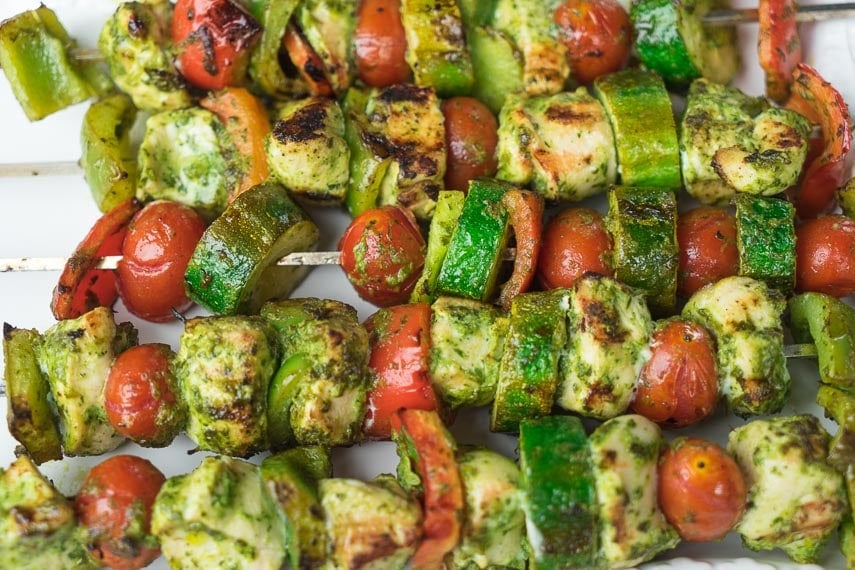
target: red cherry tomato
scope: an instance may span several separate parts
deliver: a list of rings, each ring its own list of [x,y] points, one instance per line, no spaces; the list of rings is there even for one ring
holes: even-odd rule
[[[397,206],[385,206],[366,211],[355,218],[344,232],[339,243],[341,254],[340,263],[348,279],[362,298],[379,306],[390,306],[406,302],[418,279],[424,266],[426,245],[414,218],[410,212]]]
[[[735,460],[724,450],[715,443],[698,438],[677,438],[661,455],[658,468],[658,494],[660,506],[668,521],[678,532],[684,540],[695,542],[718,540],[728,533],[739,520],[745,508],[747,497],[747,488],[744,476]]]
[[[595,78],[621,69],[628,61],[632,40],[632,27],[629,16],[617,0],[567,0],[554,10],[553,17],[558,27],[558,37],[568,49],[568,58],[573,76],[579,83],[586,84],[591,83]]]
[[[359,77],[366,85],[374,87],[386,87],[394,84],[407,82],[411,76],[411,70],[405,59],[407,43],[400,13],[400,0],[362,0],[359,5],[353,39],[356,65]]]
[[[176,390],[177,382],[171,368],[172,352],[169,346],[164,344],[144,344],[126,350],[116,358],[108,374],[104,392],[105,406],[110,423],[120,434],[142,445],[157,447],[169,445],[182,427],[184,416],[183,409]]]
[[[100,562],[111,568],[123,570],[135,570],[148,565],[161,554],[155,538],[149,534],[152,506],[156,496],[165,481],[164,475],[146,459],[128,455],[117,455],[105,460],[90,471],[75,499],[75,508],[79,521],[87,530],[90,554]]]
[[[146,206],[131,220],[122,248],[123,257],[117,266],[119,292],[125,305],[130,312],[144,319],[156,322],[164,322],[174,318],[173,311],[181,311],[191,305],[184,288],[184,275],[190,258],[205,229],[205,221],[192,209],[179,203],[166,201],[155,201]]]
[[[801,224],[796,230],[797,290],[819,292],[838,297],[843,297],[855,293],[855,221],[843,215],[830,215],[812,219]]]
[[[260,35],[261,26],[239,3],[232,0],[178,0],[174,8],[172,24],[172,39],[179,53],[176,65],[184,78],[194,86],[209,90],[221,89],[230,85],[238,85],[244,82],[251,51]]]
[[[632,406],[633,411],[667,427],[681,427],[697,422],[709,415],[715,408],[718,396],[715,344],[710,334],[702,326],[686,321],[672,320],[654,332],[651,344],[651,356],[641,372]]]
[[[389,439],[391,429],[391,418],[398,409],[437,410],[437,400],[429,379],[430,337],[431,308],[426,302],[382,308],[364,322],[369,334],[371,351],[368,364],[376,376],[376,384],[368,396],[368,411],[366,415],[364,433],[369,437],[379,439]]]
[[[569,287],[582,275],[587,272],[593,272],[610,277],[614,275],[610,257],[613,247],[612,239],[607,231],[603,217],[598,211],[588,208],[569,208],[560,212],[547,224],[543,234],[542,246],[538,261],[537,277],[540,283],[546,289]]]
[[[454,97],[443,102],[441,106],[445,122],[447,161],[444,183],[446,189],[453,190],[467,191],[469,180],[481,176],[490,176],[495,173],[497,166],[495,152],[498,140],[497,130],[498,124],[496,117],[482,102],[470,97]]]
[[[678,280],[678,292],[681,296],[688,297],[706,284],[715,282],[725,277],[736,275],[738,271],[739,258],[736,239],[736,224],[734,216],[724,209],[711,207],[700,207],[681,215],[678,220],[677,235],[680,252]]]

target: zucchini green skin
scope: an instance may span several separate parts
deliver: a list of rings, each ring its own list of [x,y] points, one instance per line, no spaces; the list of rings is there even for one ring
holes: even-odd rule
[[[474,83],[472,95],[498,115],[508,95],[515,93],[521,93],[525,91],[524,74],[524,58],[512,40],[504,33],[487,26],[478,26],[467,31],[467,39],[473,63]]]
[[[281,185],[265,183],[240,194],[225,211],[207,228],[192,255],[185,273],[185,285],[189,298],[216,314],[224,315],[256,313],[262,304],[270,299],[287,296],[299,283],[307,272],[307,268],[278,266],[274,262],[290,252],[315,250],[319,236],[319,229],[304,210],[293,201]]]
[[[848,389],[855,388],[855,309],[839,299],[821,293],[807,292],[792,297],[788,302],[788,310],[790,330],[796,343],[812,343],[816,346],[820,378],[823,383]]]
[[[785,200],[740,194],[734,198],[737,233],[737,247],[739,254],[739,275],[748,277],[762,281],[786,294],[793,290],[796,278],[795,231],[794,223],[795,209],[791,203]]]
[[[571,416],[547,416],[539,418],[523,420],[520,424],[519,451],[522,489],[528,538],[530,546],[530,566],[537,569],[596,568],[598,563],[597,508],[596,485],[591,456],[585,430],[579,418]]]
[[[355,68],[353,64],[353,36],[356,23],[356,3],[351,0],[304,0],[297,9],[296,18],[306,39],[323,62],[330,83],[335,93],[342,93],[348,89],[355,75]]]
[[[669,96],[662,78],[652,72],[640,70],[625,70],[599,77],[594,82],[594,93],[603,106],[613,129],[618,159],[618,172],[621,184],[628,186],[675,188],[681,187],[680,160],[676,126]]]
[[[36,465],[52,460],[62,459],[62,449],[58,424],[48,402],[49,384],[39,367],[35,348],[41,341],[41,336],[37,330],[17,329],[4,322],[3,334],[4,372],[3,376],[6,382],[7,402],[7,424],[11,435],[22,444]]]
[[[559,380],[559,358],[566,339],[566,314],[569,292],[563,288],[550,291],[525,293],[514,297],[511,304],[508,331],[502,354],[491,417],[491,431],[517,431],[521,420],[543,416],[551,412]]]
[[[676,306],[677,277],[679,266],[679,251],[676,234],[677,218],[677,202],[673,191],[666,188],[643,188],[619,186],[611,188],[608,195],[609,206],[607,226],[614,242],[613,261],[616,280],[643,291],[653,314],[672,314]]]
[[[426,302],[431,303],[436,299],[436,289],[438,277],[447,254],[451,239],[460,217],[465,200],[465,195],[462,191],[444,190],[439,192],[435,211],[430,223],[424,267],[410,297],[410,303]]]

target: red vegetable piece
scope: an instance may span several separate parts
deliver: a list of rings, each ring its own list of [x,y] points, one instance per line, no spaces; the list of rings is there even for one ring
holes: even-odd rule
[[[562,287],[571,287],[579,277],[588,272],[592,272],[611,277],[615,274],[610,262],[613,244],[602,215],[597,211],[589,208],[574,207],[561,210],[544,228],[542,247],[539,256],[537,273],[539,282],[544,289],[552,289]]]
[[[400,13],[400,0],[360,0],[353,40],[355,61],[359,78],[367,85],[373,87],[384,87],[406,82],[411,78],[412,72],[405,58],[407,43]]]
[[[765,73],[766,79],[766,93],[773,100],[783,105],[790,96],[791,84],[796,66],[802,59],[802,49],[796,21],[797,5],[796,0],[759,0],[758,5],[759,36],[758,43],[759,62]]]
[[[833,208],[835,190],[843,184],[848,172],[845,162],[851,143],[850,115],[845,101],[840,93],[819,75],[815,69],[803,63],[799,63],[794,74],[791,97],[787,103],[788,107],[802,114],[815,123],[820,125],[823,133],[824,147],[820,156],[808,163],[799,186],[790,197],[796,208],[798,216],[803,219],[813,218]]]
[[[76,318],[98,306],[111,307],[118,297],[117,284],[117,275],[113,270],[93,269],[100,257],[120,254],[122,245],[129,221],[142,206],[136,199],[129,199],[119,204],[99,218],[67,261],[53,292],[51,307],[54,317],[58,320]]]
[[[503,196],[502,201],[509,214],[509,220],[514,232],[516,243],[516,254],[512,273],[509,279],[502,285],[499,296],[499,302],[506,310],[510,308],[511,301],[515,296],[528,290],[536,272],[542,236],[542,222],[544,207],[543,198],[539,195],[530,191],[511,189]]]
[[[855,221],[845,216],[833,214],[806,221],[796,228],[796,288],[800,291],[809,291],[822,293],[836,297],[844,297],[855,293]]]
[[[282,43],[298,72],[308,85],[312,94],[322,96],[332,96],[334,92],[325,71],[325,66],[320,57],[303,35],[294,25],[290,23],[287,27]]]
[[[579,83],[590,84],[596,77],[617,71],[625,65],[629,58],[633,38],[632,25],[628,14],[617,0],[567,0],[554,9],[553,18],[558,30],[558,39],[568,48],[568,58],[572,75]]]
[[[494,175],[497,167],[495,152],[498,141],[498,121],[489,108],[473,97],[454,97],[443,102],[441,107],[445,122],[445,133],[447,153],[446,173],[444,179],[445,188],[451,190],[468,191],[469,181],[477,177]]]

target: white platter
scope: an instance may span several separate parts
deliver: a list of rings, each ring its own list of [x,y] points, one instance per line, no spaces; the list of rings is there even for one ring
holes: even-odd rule
[[[81,175],[76,176],[0,179],[0,257],[68,256],[99,215]],[[0,83],[0,163],[47,161],[76,161],[79,157],[79,128],[85,105],[76,106],[37,123],[28,123],[13,96],[5,77]],[[855,103],[855,20],[801,25],[806,61],[817,68],[824,77],[841,90],[852,108]],[[732,533],[720,543],[685,544],[643,568],[727,569],[738,568],[816,568],[791,564],[782,552],[754,553],[743,548],[737,535]],[[43,330],[55,323],[49,309],[50,295],[58,277],[56,273],[0,274],[0,319],[16,326]],[[93,47],[101,24],[117,3],[105,0],[53,0],[49,5],[84,47]],[[334,452],[335,475],[367,479],[381,472],[392,472],[397,461],[390,443],[372,443]],[[364,321],[376,308],[358,299],[337,267],[316,268],[293,296],[319,296],[339,299],[355,305]],[[141,455],[153,461],[168,477],[190,471],[199,463],[202,454],[187,454],[193,445],[184,436],[166,450],[147,450],[128,444],[116,451]],[[460,415],[452,429],[460,443],[484,443],[513,457],[515,449],[515,438],[488,433],[486,415],[483,410]],[[821,415],[814,403],[817,379],[814,362],[799,362],[790,364],[795,388],[784,414],[806,411]],[[734,84],[751,94],[763,93],[763,81],[755,52],[757,25],[740,26],[743,68]],[[89,467],[100,458],[78,458],[48,463],[42,468],[68,496],[74,493]],[[166,342],[176,348],[181,325],[153,325],[130,316],[120,303],[116,305],[117,321],[132,320],[139,328],[141,342]],[[333,249],[349,218],[340,210],[316,210],[311,212],[322,229],[323,249]],[[729,430],[743,422],[735,417],[721,414],[690,432],[724,444]],[[4,424],[0,428],[0,467],[13,461],[15,443]],[[1,0],[0,20],[38,5],[37,0]],[[822,568],[843,568],[845,564],[834,543],[825,551]],[[735,6],[750,7],[753,0],[736,0]],[[0,414],[5,415],[5,400],[0,397]],[[167,568],[162,558],[152,568]],[[819,3],[806,0],[802,4]]]

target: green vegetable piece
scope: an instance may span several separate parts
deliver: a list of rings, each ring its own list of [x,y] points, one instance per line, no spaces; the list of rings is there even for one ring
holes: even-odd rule
[[[535,292],[518,295],[512,300],[508,330],[504,343],[491,418],[491,431],[517,431],[521,419],[545,416],[551,412],[559,380],[559,358],[567,336],[566,323],[566,313],[569,292],[563,288],[545,292]]]
[[[355,74],[352,53],[353,37],[356,20],[356,11],[357,3],[350,0],[306,0],[301,2],[295,16],[302,32],[308,42],[322,61],[334,93],[343,93],[350,85]]]
[[[468,36],[472,29],[476,27],[488,25],[492,20],[498,0],[458,0],[457,3],[461,13],[461,17]]]
[[[81,166],[93,197],[99,209],[103,212],[107,212],[120,203],[134,196],[137,176],[137,157],[130,144],[130,131],[134,124],[137,112],[129,96],[122,94],[113,94],[99,100],[92,104],[85,114],[81,131]]]
[[[345,202],[351,216],[355,217],[365,211],[377,206],[380,187],[393,158],[376,153],[372,143],[373,137],[369,127],[369,122],[365,116],[365,111],[370,95],[368,91],[352,88],[347,91],[342,103],[344,119],[344,137],[349,149],[349,176]]]
[[[436,294],[462,297],[486,302],[493,296],[504,250],[509,238],[508,212],[502,204],[502,198],[511,185],[497,180],[479,179],[470,182],[470,187],[448,247],[448,250],[436,281]]]
[[[467,31],[467,37],[473,65],[474,83],[472,95],[490,108],[495,114],[499,113],[508,95],[523,92],[525,87],[523,75],[524,71],[524,58],[508,35],[486,26],[480,26]]]
[[[422,272],[410,297],[410,303],[425,302],[432,303],[436,298],[437,280],[448,251],[449,245],[463,208],[465,195],[462,191],[440,191],[435,211],[431,220],[424,266]]]
[[[0,23],[0,65],[5,73],[14,94],[25,114],[32,121],[37,121],[57,111],[107,92],[111,87],[110,81],[94,63],[76,63],[67,51],[76,47],[76,42],[71,38],[52,10],[43,5],[36,9],[25,11]]]
[[[852,178],[841,188],[837,192],[836,197],[844,215],[850,218],[855,218],[855,178]]]
[[[474,82],[472,63],[466,43],[461,13],[455,0],[401,0],[401,19],[405,33],[407,46],[405,59],[413,71],[415,84],[434,88],[439,96],[445,98],[469,94]]]
[[[653,314],[672,315],[676,305],[676,290],[679,265],[679,252],[676,235],[677,206],[674,192],[666,188],[645,188],[618,186],[610,189],[608,196],[609,210],[607,217],[607,226],[614,242],[613,260],[616,280],[643,291]]]
[[[855,460],[855,394],[848,390],[835,386],[821,384],[817,394],[817,403],[824,408],[826,416],[832,418],[838,425],[838,431],[830,440],[827,462],[843,474],[848,474]]]
[[[618,157],[618,170],[621,184],[628,186],[677,188],[681,186],[679,151],[676,127],[669,96],[662,78],[652,72],[634,69],[601,76],[594,81],[594,94],[602,104],[611,123]]]
[[[261,475],[271,495],[275,497],[286,517],[288,542],[288,557],[292,568],[312,569],[321,568],[326,558],[327,542],[323,512],[321,508],[318,486],[319,479],[332,477],[332,467],[328,449],[317,446],[304,446],[295,448],[269,456],[263,460],[260,467]]]
[[[540,418],[523,420],[520,425],[519,449],[523,499],[526,517],[532,567],[542,569],[579,568],[597,568],[598,557],[596,487],[591,457],[584,428],[579,418],[568,416],[548,416]]]
[[[297,73],[287,75],[280,64],[279,55],[286,29],[293,15],[300,4],[300,0],[249,0],[249,10],[262,26],[262,34],[257,46],[250,56],[249,74],[257,89],[268,96],[281,99],[291,99],[307,94],[309,90],[304,80]]]
[[[794,290],[796,275],[795,236],[794,220],[795,210],[792,204],[785,200],[740,194],[735,197],[737,236],[737,247],[739,254],[739,275],[763,281],[786,294]]]
[[[846,389],[855,388],[855,309],[839,299],[820,293],[808,292],[792,297],[788,302],[790,329],[795,341],[801,343],[814,343],[817,350],[819,375],[822,382]]]
[[[7,414],[7,424],[11,435],[24,446],[28,454],[37,465],[52,460],[57,460],[63,458],[58,424],[48,402],[49,384],[39,368],[36,353],[36,348],[42,337],[36,330],[18,329],[4,322],[3,331],[3,348],[5,368],[3,376],[6,382]]]

